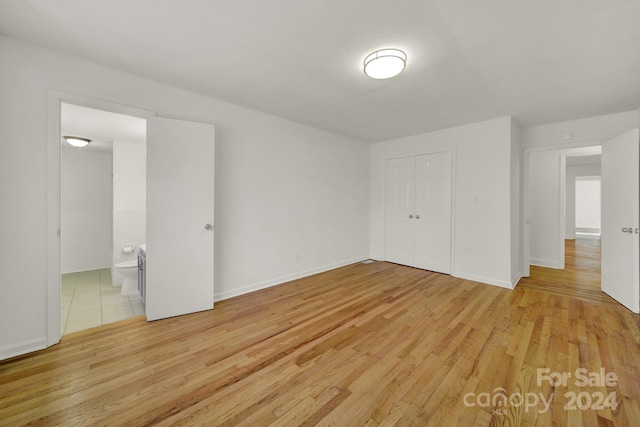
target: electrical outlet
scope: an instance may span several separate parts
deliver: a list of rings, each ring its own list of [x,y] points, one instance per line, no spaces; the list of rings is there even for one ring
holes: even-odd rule
[[[294,255],[294,262],[299,263],[301,260],[301,256],[299,252],[296,252]]]

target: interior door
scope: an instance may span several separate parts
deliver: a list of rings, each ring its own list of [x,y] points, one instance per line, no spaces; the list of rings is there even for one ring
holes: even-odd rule
[[[601,286],[603,291],[634,312],[640,313],[639,229],[640,189],[640,138],[638,128],[604,143],[602,147],[601,184],[602,217],[601,242]]]
[[[450,152],[416,156],[415,161],[415,243],[414,266],[420,268],[447,274],[450,274],[451,244],[451,193],[452,157]]]
[[[414,216],[413,212],[414,198],[414,156],[395,159],[390,159],[386,161],[385,184],[385,260],[406,265],[412,265],[413,261],[414,231]]]
[[[215,129],[213,125],[154,117],[147,120],[147,246],[146,269],[146,320],[153,320],[212,309],[214,292],[214,236],[213,232],[214,210],[214,157]]]

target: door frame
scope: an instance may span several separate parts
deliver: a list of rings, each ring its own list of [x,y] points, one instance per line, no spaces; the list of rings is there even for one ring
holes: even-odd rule
[[[419,151],[403,153],[402,155],[395,155],[383,158],[384,165],[383,168],[384,173],[383,177],[382,194],[383,227],[382,240],[382,260],[387,262],[386,255],[386,196],[387,161],[389,160],[426,155],[445,153],[451,153],[451,200],[450,251],[450,271],[449,275],[455,275],[455,225],[456,199],[455,195],[456,191],[456,158],[457,150],[455,148],[447,150]]]
[[[48,89],[47,94],[47,136],[46,140],[47,172],[48,185],[46,191],[47,222],[46,227],[46,245],[47,257],[46,280],[47,291],[46,336],[46,347],[52,346],[61,340],[61,296],[60,251],[60,171],[61,129],[61,104],[65,103],[120,114],[132,116],[144,119],[158,115],[153,111],[53,89]]]
[[[566,200],[566,157],[580,153],[581,155],[600,154],[603,140],[590,140],[586,141],[564,144],[557,144],[541,147],[531,147],[523,149],[522,203],[522,216],[521,220],[523,232],[522,237],[523,250],[522,251],[522,273],[523,277],[530,277],[530,254],[531,236],[530,221],[531,217],[530,170],[530,155],[535,152],[554,151],[558,153],[560,160],[558,165],[560,177],[559,188],[559,208],[557,212],[557,219],[560,229],[556,244],[559,249],[559,253],[562,257],[561,264],[561,268],[564,268],[564,258],[565,220],[564,220]]]

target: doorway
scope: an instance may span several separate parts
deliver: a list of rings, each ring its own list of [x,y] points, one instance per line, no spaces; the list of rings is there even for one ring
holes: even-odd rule
[[[61,335],[145,314],[144,305],[138,292],[122,285],[126,275],[137,277],[137,252],[146,240],[146,119],[81,106],[63,102],[60,106],[60,128],[62,137],[60,141],[60,209]],[[90,141],[85,147],[74,147],[63,136],[76,136]],[[113,268],[115,265],[127,261],[136,266],[126,269]]]
[[[48,89],[47,94],[47,178],[47,221],[46,225],[47,243],[47,274],[46,278],[47,286],[46,345],[48,347],[58,343],[62,335],[62,324],[61,247],[61,207],[60,202],[61,190],[60,161],[61,157],[62,133],[61,127],[62,121],[62,105],[67,104],[145,119],[153,117],[155,113],[151,111],[52,89]]]
[[[200,311],[213,308],[214,218],[214,201],[215,129],[214,125],[157,117],[155,112],[51,89],[48,93],[47,172],[48,179],[47,198],[47,284],[46,347],[59,343],[61,336],[61,220],[60,193],[61,111],[62,104],[69,104],[143,119],[146,123],[147,149],[147,250],[145,258],[145,313],[148,321]]]
[[[589,227],[576,227],[576,206],[583,202],[581,194],[576,200],[576,181],[580,182],[587,177],[599,177],[601,173],[601,146],[589,146],[561,149],[533,150],[525,151],[525,200],[527,220],[526,244],[530,254],[530,259],[525,259],[525,266],[530,265],[529,277],[523,280],[522,284],[540,286],[546,290],[565,295],[582,295],[590,298],[601,299],[603,294],[600,289],[600,250],[599,231],[593,221],[583,223],[582,217],[578,218],[578,224]],[[593,192],[590,192],[591,199],[586,203],[593,208],[594,204]],[[599,212],[588,211],[591,217],[599,217]],[[599,208],[599,196],[596,201]]]
[[[566,156],[565,232],[565,270],[573,275],[575,283],[571,285],[576,293],[589,292],[598,293],[600,288],[601,254],[600,233],[601,193],[600,186],[601,164],[601,154],[596,155],[574,156]]]
[[[543,267],[532,265],[529,277],[525,277],[520,280],[517,287],[539,291],[558,296],[569,297],[591,302],[616,303],[610,297],[601,291],[601,264],[600,239],[579,239],[565,239],[565,268],[559,269]]]

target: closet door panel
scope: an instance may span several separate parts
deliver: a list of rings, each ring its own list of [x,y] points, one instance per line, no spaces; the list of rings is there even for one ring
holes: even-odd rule
[[[434,154],[415,156],[415,244],[414,267],[450,274],[451,254],[451,192],[452,156],[450,152],[443,152]]]
[[[389,159],[386,163],[385,204],[385,260],[406,265],[413,265],[414,237],[414,221],[412,212],[414,208],[414,157],[409,157],[395,159]]]

